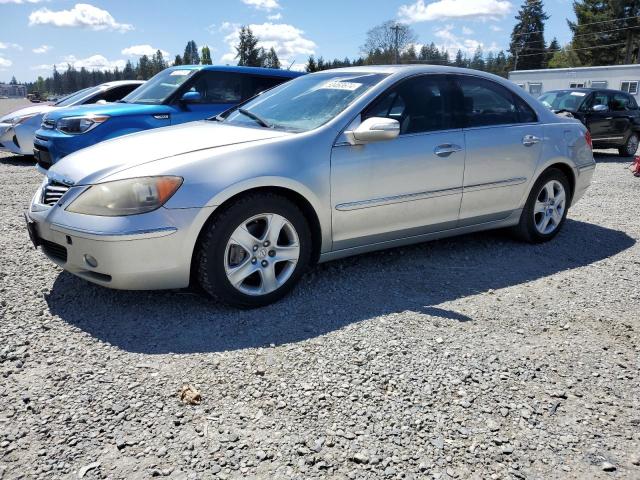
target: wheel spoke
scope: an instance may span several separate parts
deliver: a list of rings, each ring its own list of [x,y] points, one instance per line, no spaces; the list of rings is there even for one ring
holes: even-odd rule
[[[555,199],[555,205],[558,206],[563,206],[564,208],[564,203],[566,199],[566,195],[563,188],[556,194]]]
[[[268,266],[260,269],[260,273],[262,281],[262,292],[263,294],[272,292],[278,288],[278,283],[273,262],[270,262]]]
[[[544,215],[539,226],[539,231],[542,233],[546,233],[546,230],[548,225],[551,218],[552,217],[548,215]]]
[[[555,194],[554,189],[553,182],[550,182],[546,184],[545,187],[547,198],[545,199],[550,200],[551,200],[555,198]]]
[[[241,285],[244,281],[248,277],[252,274],[259,269],[256,265],[252,264],[248,257],[245,262],[239,266],[227,270],[227,276],[229,280],[233,285],[237,287]]]
[[[300,249],[298,245],[290,245],[292,246],[280,247],[276,247],[276,255],[273,259],[273,262],[276,263],[284,261],[297,261],[299,257],[299,253]]]
[[[233,243],[240,246],[250,254],[253,250],[253,246],[260,241],[255,237],[247,230],[245,225],[243,224],[234,231],[231,237],[230,243]]]
[[[554,226],[558,226],[560,223],[562,218],[562,214],[559,212],[557,208],[553,208],[551,216],[554,222]]]
[[[265,240],[268,240],[273,246],[277,245],[278,239],[283,228],[286,222],[285,218],[281,216],[276,214],[272,214],[268,219],[268,224],[267,231],[265,235]]]
[[[536,200],[534,207],[534,214],[543,213],[545,212],[545,205],[543,202],[537,201]]]

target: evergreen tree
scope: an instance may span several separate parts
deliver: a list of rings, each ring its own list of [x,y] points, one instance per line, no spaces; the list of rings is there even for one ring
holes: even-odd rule
[[[175,57],[173,64],[174,66],[177,65],[184,65],[182,57],[178,54]]]
[[[546,46],[544,38],[544,23],[549,17],[545,12],[542,0],[525,0],[516,17],[517,22],[513,29],[511,36],[510,52],[514,59],[514,70],[518,70],[539,69],[544,67],[546,58]]]
[[[187,43],[182,59],[184,65],[196,65],[200,64],[200,57],[198,51],[196,43],[192,40]]]
[[[313,55],[310,55],[308,59],[307,64],[305,68],[306,72],[311,73],[318,71],[317,64]]]
[[[209,47],[205,45],[205,46],[202,47],[201,54],[201,63],[204,65],[212,65],[212,61],[211,54]]]
[[[572,47],[581,64],[586,66],[613,65],[623,63],[633,63],[636,50],[637,40],[640,35],[640,23],[636,17],[640,14],[640,0],[576,0],[573,4],[576,22],[567,21],[573,34]]]
[[[136,77],[134,68],[132,62],[128,60],[122,73],[122,78],[126,80],[134,80]]]
[[[152,76],[153,72],[153,68],[150,60],[146,54],[140,57],[137,69],[137,80],[147,80]]]
[[[236,48],[236,58],[238,58],[238,66],[262,66],[262,49],[257,47],[259,41],[248,26],[242,26],[239,33],[239,42]]]
[[[495,74],[507,78],[508,76],[508,67],[509,61],[505,52],[501,50],[496,56],[495,65]]]
[[[553,54],[548,63],[548,68],[567,68],[578,67],[582,65],[578,56],[571,43],[564,46],[566,47],[561,48]]]
[[[456,56],[454,62],[454,66],[459,67],[465,67],[466,63],[465,58],[463,52],[459,49],[456,54]]]
[[[549,45],[547,49],[547,54],[545,64],[546,68],[551,60],[556,52],[558,52],[561,48],[559,43],[556,37],[555,36]]]
[[[164,70],[167,66],[162,53],[159,49],[153,56],[151,60],[151,76],[152,76]]]
[[[18,83],[15,76],[12,76],[10,83],[10,85],[17,85]]]
[[[485,68],[485,62],[483,56],[483,52],[481,46],[478,46],[473,56],[470,64],[470,68],[483,71]]]
[[[262,62],[263,66],[267,68],[280,69],[281,65],[275,49],[272,46],[269,51],[265,54]]]
[[[418,55],[414,44],[412,44],[401,54],[400,58],[400,62],[405,64],[412,63],[416,63],[418,60]]]

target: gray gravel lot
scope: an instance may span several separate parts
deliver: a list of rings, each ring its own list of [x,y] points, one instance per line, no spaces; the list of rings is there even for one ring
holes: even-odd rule
[[[640,478],[640,246],[640,181],[624,169],[629,160],[601,152],[593,186],[583,200],[571,210],[564,230],[552,243],[536,246],[518,243],[502,232],[489,232],[366,255],[317,266],[286,301],[257,311],[232,310],[189,292],[118,292],[91,285],[60,270],[29,245],[21,215],[41,179],[28,158],[0,156],[0,478],[239,478],[441,478],[519,478]],[[191,384],[202,393],[201,405],[182,405],[178,395],[183,384]]]

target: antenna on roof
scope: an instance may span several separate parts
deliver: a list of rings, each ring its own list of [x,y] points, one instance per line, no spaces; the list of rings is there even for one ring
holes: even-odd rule
[[[295,58],[291,63],[287,69],[288,70],[290,70],[294,64],[295,62]]]

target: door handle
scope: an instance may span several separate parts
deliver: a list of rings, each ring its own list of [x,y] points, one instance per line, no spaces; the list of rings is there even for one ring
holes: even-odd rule
[[[441,157],[447,157],[453,153],[458,152],[462,150],[461,146],[454,144],[442,144],[434,147],[434,154]]]
[[[522,142],[524,146],[531,146],[540,142],[540,138],[537,137],[533,135],[525,135],[523,138]]]

